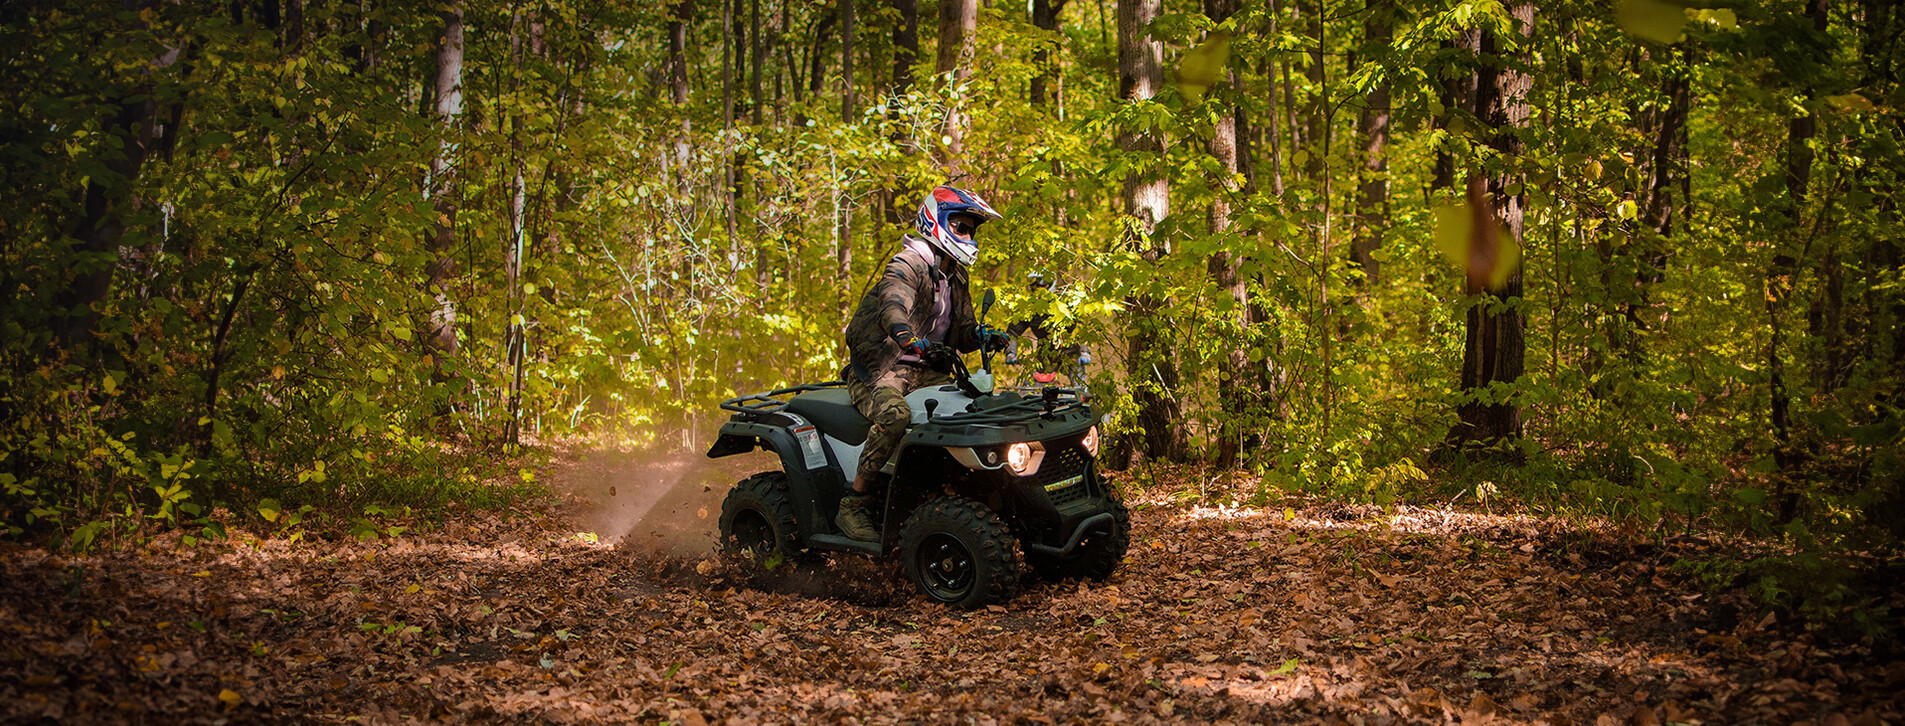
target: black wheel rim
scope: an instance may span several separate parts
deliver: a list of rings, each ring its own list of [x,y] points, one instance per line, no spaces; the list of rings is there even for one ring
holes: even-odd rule
[[[974,559],[965,545],[955,536],[941,532],[928,535],[915,550],[915,564],[928,595],[939,601],[946,602],[959,601],[971,593],[976,579],[976,568]]]
[[[773,530],[769,522],[761,512],[751,509],[746,509],[735,514],[732,525],[731,543],[735,551],[752,551],[763,556],[772,551],[776,543]]]

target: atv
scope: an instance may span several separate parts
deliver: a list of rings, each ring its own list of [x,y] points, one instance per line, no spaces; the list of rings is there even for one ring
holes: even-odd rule
[[[778,453],[782,470],[757,473],[736,483],[723,503],[718,529],[724,549],[773,563],[831,552],[898,558],[907,577],[929,599],[968,609],[1010,600],[1018,590],[1020,553],[1036,575],[1049,579],[1108,578],[1121,563],[1129,544],[1129,511],[1100,477],[1094,460],[1099,448],[1098,422],[1083,389],[1052,386],[992,390],[990,351],[982,351],[981,369],[970,374],[958,355],[934,351],[952,362],[952,384],[923,388],[906,396],[914,419],[884,471],[889,477],[875,515],[882,534],[878,542],[845,538],[833,525],[840,498],[848,492],[871,423],[852,405],[843,381],[807,384],[727,399],[720,407],[731,414],[707,454],[713,459],[763,449]],[[980,318],[995,300],[988,290]]]

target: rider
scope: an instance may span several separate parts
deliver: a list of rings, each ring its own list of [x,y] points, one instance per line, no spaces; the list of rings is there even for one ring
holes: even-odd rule
[[[881,473],[913,418],[905,397],[907,393],[942,382],[951,365],[951,350],[962,353],[981,348],[1002,349],[1008,339],[1002,332],[975,322],[966,269],[977,255],[976,231],[985,222],[1002,216],[973,192],[940,185],[924,196],[915,221],[917,233],[905,236],[900,251],[887,264],[883,275],[864,297],[844,332],[852,361],[842,373],[853,405],[872,422],[850,493],[841,498],[836,524],[844,535],[857,540],[875,541],[880,537],[871,512]]]

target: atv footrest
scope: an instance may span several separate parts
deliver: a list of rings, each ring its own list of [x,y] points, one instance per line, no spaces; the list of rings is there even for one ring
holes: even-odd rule
[[[809,543],[816,548],[830,550],[856,552],[877,556],[883,554],[883,548],[880,543],[863,541],[832,534],[814,534],[809,539]]]

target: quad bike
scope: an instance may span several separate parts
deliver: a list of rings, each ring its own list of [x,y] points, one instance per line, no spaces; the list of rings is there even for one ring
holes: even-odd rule
[[[712,459],[766,448],[778,454],[783,468],[743,478],[726,496],[719,522],[721,540],[730,552],[748,551],[768,561],[825,552],[856,553],[878,557],[898,555],[907,577],[930,599],[965,609],[1010,600],[1018,589],[1020,552],[1035,574],[1049,579],[1108,578],[1122,561],[1129,543],[1129,512],[1098,474],[1094,461],[1098,448],[1097,417],[1078,389],[1054,386],[993,391],[987,351],[977,372],[969,372],[956,354],[951,355],[953,384],[924,388],[907,395],[914,421],[884,469],[890,477],[874,516],[882,534],[878,542],[845,538],[833,525],[840,498],[847,493],[871,424],[852,404],[842,381],[808,384],[727,399],[721,406],[732,414],[707,454]],[[980,319],[995,298],[988,290]]]

